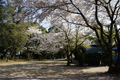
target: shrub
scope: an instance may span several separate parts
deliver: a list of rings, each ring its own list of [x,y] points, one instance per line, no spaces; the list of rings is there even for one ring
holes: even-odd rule
[[[86,53],[86,59],[85,57],[86,62],[88,65],[89,66],[99,66],[100,65],[101,57],[102,55],[99,53]]]

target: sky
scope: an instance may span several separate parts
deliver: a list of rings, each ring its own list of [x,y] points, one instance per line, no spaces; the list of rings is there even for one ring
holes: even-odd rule
[[[49,23],[46,19],[44,20],[39,24],[48,30],[51,26],[51,25],[50,21]]]

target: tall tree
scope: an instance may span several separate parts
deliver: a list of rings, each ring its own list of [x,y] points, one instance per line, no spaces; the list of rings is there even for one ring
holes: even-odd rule
[[[67,58],[67,65],[70,65],[72,58],[73,53],[72,52],[72,46],[73,48],[72,41],[73,43],[72,34],[72,28],[70,24],[67,24],[66,27],[62,25],[63,26],[58,27],[60,28],[62,33],[65,35],[63,35],[64,37],[64,43],[65,41],[64,47],[66,52]]]
[[[1,38],[0,43],[0,49],[1,53],[4,53],[4,55],[8,55],[8,51],[10,52],[11,58],[12,59],[13,59],[17,51],[21,50],[25,44],[26,42],[26,38],[27,30],[26,26],[27,27],[26,23],[18,24],[20,23],[15,23],[14,20],[13,16],[15,13],[15,9],[11,6],[12,5],[8,3],[3,0],[0,0],[0,13],[1,11],[0,15],[1,13],[0,22],[0,40]]]

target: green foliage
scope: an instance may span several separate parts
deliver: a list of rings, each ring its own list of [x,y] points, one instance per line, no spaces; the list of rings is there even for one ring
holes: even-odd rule
[[[85,48],[83,46],[79,46],[74,50],[75,60],[77,60],[79,63],[79,65],[83,66],[85,62]]]
[[[42,34],[46,34],[47,32],[46,28],[42,27],[44,26],[39,26],[39,28],[42,32]]]
[[[26,30],[27,32],[26,24],[24,23],[20,25],[14,24],[16,23],[10,24],[6,23],[2,23],[0,26],[0,40],[1,38],[0,43],[0,48],[1,54],[3,52],[7,52],[9,50],[12,54],[12,51],[15,55],[14,50],[15,52],[21,50],[24,46],[26,42],[26,34],[27,36]]]
[[[62,49],[57,52],[59,53],[56,53],[55,57],[58,58],[65,58],[66,56],[66,51],[63,49]]]
[[[109,42],[110,39],[111,38],[111,45],[109,44],[105,44],[104,41],[102,40],[102,36],[99,37],[99,39],[100,39],[102,46],[100,45],[100,43],[98,42],[98,38],[95,36],[93,37],[91,36],[89,37],[89,40],[91,40],[92,41],[92,44],[95,44],[101,47],[104,52],[101,57],[103,58],[101,59],[103,65],[107,65],[110,64],[110,60],[109,59],[110,59],[110,53],[108,52],[112,48],[108,49],[109,46],[113,47],[115,43],[114,40],[115,40],[115,31],[114,30],[112,31],[113,34],[112,35],[111,37],[108,37],[108,36],[110,33],[108,30],[105,30],[103,31],[104,32],[104,35],[103,36],[106,42]],[[100,30],[97,30],[99,35],[101,35],[101,31]],[[97,54],[93,54],[93,56],[97,56]],[[92,57],[92,55],[89,54],[90,57]],[[87,61],[90,61],[92,58],[90,60]],[[93,34],[94,36],[95,34]],[[91,64],[93,64],[92,62]],[[98,59],[96,58],[96,59]],[[102,33],[103,34],[103,33]],[[96,60],[97,61],[97,60]]]
[[[17,49],[17,51],[21,50],[22,47],[23,49],[24,44],[25,46],[27,35],[27,27],[26,29],[27,25],[26,23],[21,23],[23,24],[17,25],[13,28],[13,33],[12,31],[13,35],[11,36],[14,40],[14,47],[18,48]]]
[[[30,26],[35,26],[33,27],[39,26],[39,23],[30,21],[30,23],[29,21]]]
[[[34,59],[40,60],[51,59],[59,59],[67,57],[66,56],[65,50],[63,49],[59,50],[61,51],[56,52],[44,50],[39,52],[26,50],[21,54],[21,59],[25,59],[29,60]]]
[[[4,22],[11,23],[13,22],[13,16],[11,15],[15,14],[15,8],[11,7],[11,5],[10,4],[6,4],[3,0],[0,0],[0,23],[6,23]]]
[[[98,39],[95,33],[92,33],[92,35],[88,36],[87,38],[91,41],[92,41],[92,44],[95,44],[99,46],[101,46],[100,43],[98,42]],[[107,34],[102,36],[105,38],[106,41],[108,42],[109,41],[109,39],[107,35],[111,34],[107,30],[102,31],[104,32],[104,34]],[[112,35],[112,45],[114,45],[114,39],[115,37],[114,36],[115,36],[115,32],[113,31],[113,35]],[[103,46],[104,45],[104,48],[106,46],[102,39],[100,35],[99,38]],[[101,31],[98,29],[97,31],[98,31],[98,34],[101,35]],[[103,33],[102,33],[103,34]]]
[[[2,0],[0,0],[0,16],[1,14],[0,21],[0,40],[1,38],[0,43],[0,53],[1,53],[3,54],[4,52],[4,56],[7,56],[7,52],[10,51],[10,56],[13,57],[15,56],[16,52],[22,49],[26,42],[26,36],[27,32],[26,34],[27,28],[26,29],[27,25],[26,23],[18,24],[14,23],[14,18],[12,17],[16,14],[15,10],[16,9],[12,7],[11,4],[6,3]]]
[[[3,21],[7,18],[5,14],[4,15],[5,11],[5,6],[2,5],[6,3],[1,0],[0,1],[0,23],[5,22]]]
[[[32,21],[29,22],[30,26],[34,27],[38,27],[38,29],[42,31],[42,34],[46,34],[47,32],[46,27],[45,29],[42,25],[41,27],[40,24],[36,22],[30,22]]]

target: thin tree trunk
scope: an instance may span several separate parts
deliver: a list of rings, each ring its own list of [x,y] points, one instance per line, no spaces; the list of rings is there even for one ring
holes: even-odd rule
[[[11,53],[11,59],[13,60],[15,57],[15,51]]]
[[[70,66],[70,57],[71,56],[67,55],[67,66]]]
[[[70,53],[68,49],[68,46],[66,50],[67,58],[67,64],[69,67],[70,63],[70,54],[69,56]]]
[[[73,61],[73,59],[72,61],[73,57],[71,54],[71,64]]]

